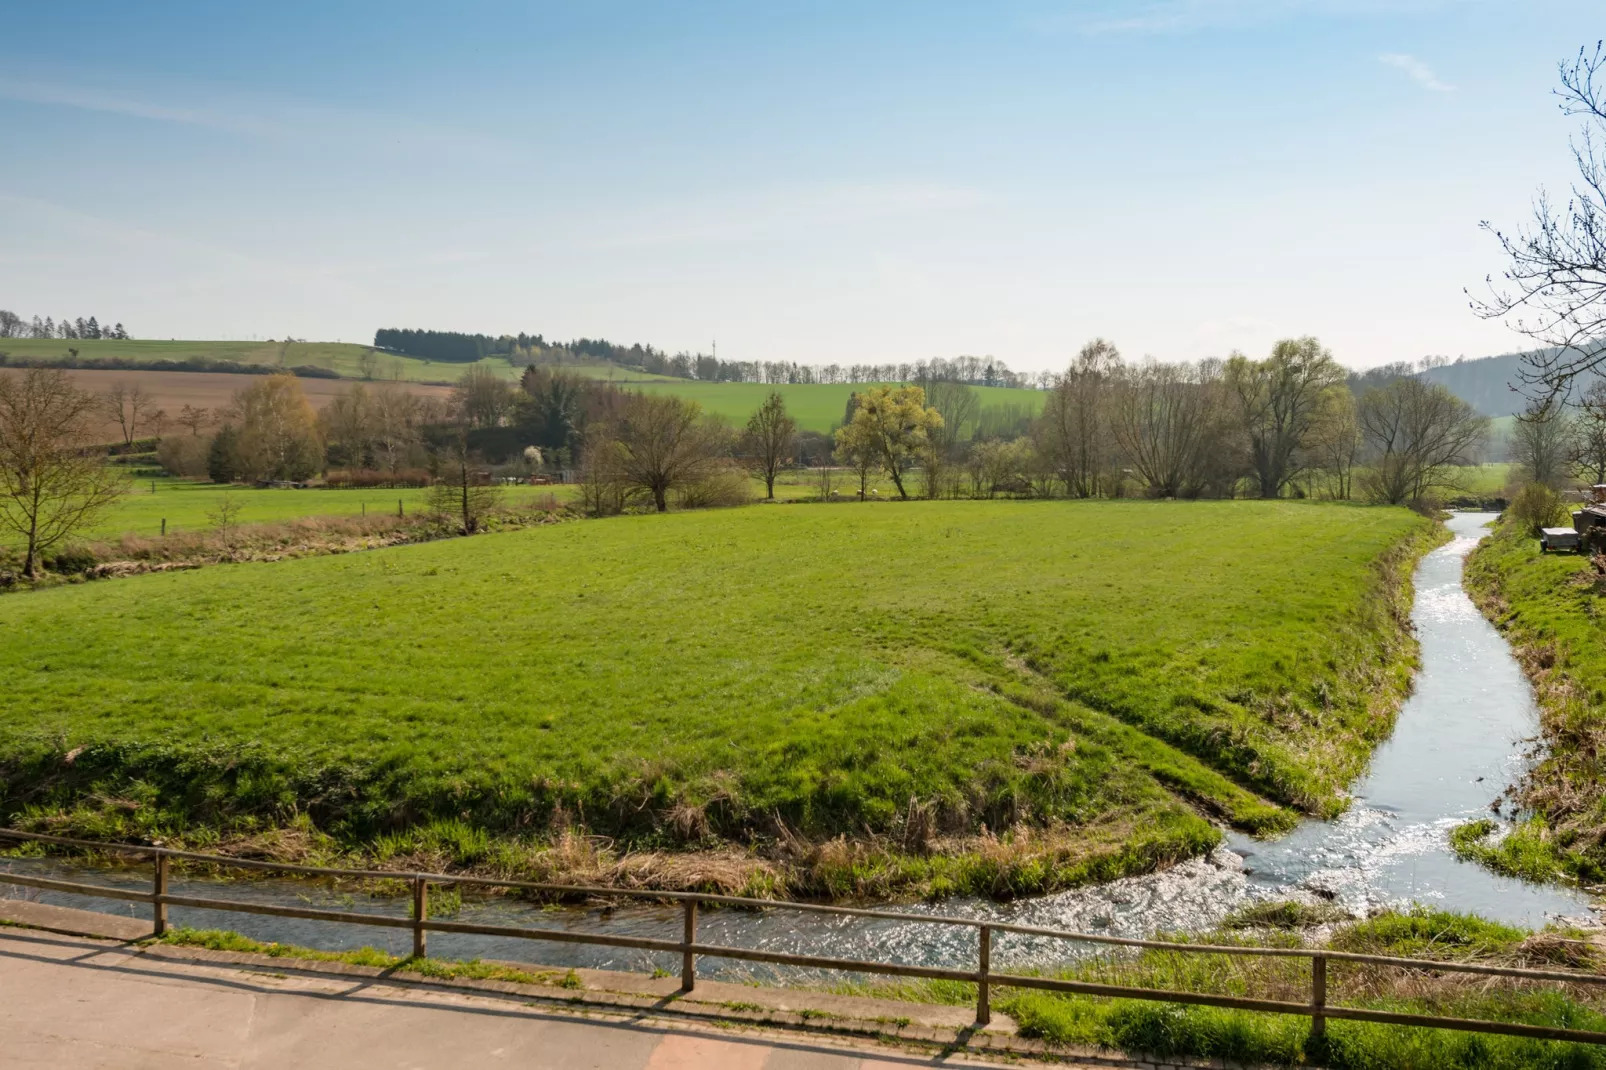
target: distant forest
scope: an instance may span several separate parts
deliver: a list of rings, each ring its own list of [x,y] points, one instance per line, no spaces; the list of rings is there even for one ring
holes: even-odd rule
[[[963,356],[950,359],[883,364],[811,365],[780,361],[726,361],[711,355],[682,352],[672,356],[652,346],[638,343],[626,346],[599,339],[583,338],[563,343],[547,342],[541,334],[490,335],[445,331],[386,328],[375,331],[374,347],[399,354],[448,363],[470,363],[489,357],[501,357],[516,365],[557,364],[580,361],[602,361],[640,372],[700,381],[792,384],[900,382],[940,379],[980,386],[1025,387],[1035,385],[1033,377],[1011,371],[1003,362],[990,357]]]
[[[0,309],[0,338],[119,340],[129,340],[130,336],[120,322],[110,326],[102,326],[96,317],[79,317],[73,320],[63,317],[59,323],[49,317],[42,320],[36,314],[29,322],[10,310]]]

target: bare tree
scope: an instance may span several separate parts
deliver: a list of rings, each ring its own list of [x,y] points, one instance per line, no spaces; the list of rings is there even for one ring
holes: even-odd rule
[[[1559,399],[1566,395],[1575,377],[1606,362],[1606,187],[1606,156],[1598,139],[1606,134],[1606,44],[1598,43],[1592,51],[1582,48],[1574,59],[1559,66],[1561,88],[1556,91],[1563,114],[1583,118],[1583,133],[1570,144],[1578,174],[1564,209],[1557,206],[1543,188],[1536,197],[1532,222],[1509,235],[1484,222],[1483,227],[1495,236],[1509,262],[1499,282],[1487,278],[1489,296],[1472,304],[1482,318],[1505,320],[1509,326],[1547,348],[1525,355],[1519,377],[1525,391],[1535,399]]]
[[[213,529],[224,551],[232,555],[237,546],[240,525],[239,518],[244,507],[231,490],[226,490],[216,501],[214,507],[206,513],[212,523]]]
[[[1032,433],[1039,453],[1054,467],[1070,496],[1086,498],[1103,492],[1110,454],[1110,400],[1115,379],[1121,367],[1121,357],[1115,346],[1101,338],[1085,344],[1064,375],[1058,378],[1045,401],[1042,416],[1034,423]]]
[[[107,416],[118,425],[126,447],[130,446],[147,425],[156,402],[138,383],[130,384],[118,381],[103,395],[103,407]]]
[[[500,488],[490,483],[489,473],[481,467],[481,461],[468,446],[466,425],[460,424],[439,447],[434,458],[438,477],[430,490],[429,507],[443,522],[455,526],[461,535],[471,535],[478,531],[485,517],[500,501]]]
[[[1226,381],[1237,404],[1237,414],[1247,438],[1248,456],[1261,498],[1276,498],[1299,473],[1326,394],[1343,387],[1346,374],[1314,337],[1278,341],[1269,359],[1256,362],[1237,354],[1226,364]]]
[[[426,421],[421,402],[416,395],[391,383],[373,387],[370,400],[372,448],[378,461],[394,476],[420,448],[420,428]]]
[[[187,428],[191,431],[192,437],[199,437],[201,430],[211,425],[215,420],[214,415],[211,410],[204,407],[197,407],[186,404],[181,408],[177,421],[179,425]]]
[[[456,405],[474,428],[486,428],[499,426],[504,418],[512,411],[515,399],[511,385],[487,367],[471,367],[464,374],[453,389],[453,397]]]
[[[330,464],[353,468],[366,468],[374,451],[375,429],[374,407],[367,387],[362,382],[354,383],[342,394],[331,400],[318,414],[320,425],[326,440]]]
[[[720,435],[705,421],[699,404],[671,395],[631,395],[626,399],[612,439],[617,443],[617,468],[624,481],[650,495],[658,512],[667,512],[669,492],[704,478],[715,467],[720,453]]]
[[[1366,470],[1362,480],[1371,499],[1390,504],[1423,502],[1434,490],[1455,488],[1455,467],[1466,463],[1487,434],[1489,421],[1441,385],[1405,377],[1367,391],[1358,405],[1358,421],[1363,435]]]
[[[1315,465],[1328,474],[1333,497],[1342,500],[1350,499],[1353,492],[1353,475],[1362,444],[1361,430],[1357,419],[1356,402],[1353,393],[1347,388],[1328,392],[1315,424],[1309,448]]]
[[[1579,400],[1569,461],[1575,473],[1595,485],[1606,483],[1606,379],[1597,379]]]
[[[771,392],[761,406],[747,422],[742,438],[742,450],[766,485],[766,498],[773,499],[776,476],[781,468],[790,462],[795,451],[797,423],[786,411],[784,400],[779,392]]]
[[[957,454],[958,446],[964,435],[976,423],[980,406],[979,396],[973,387],[953,379],[928,377],[918,383],[926,390],[926,404],[937,411],[942,418],[941,425],[928,430],[928,439],[934,450],[940,451],[943,460],[953,459]]]
[[[1558,400],[1544,399],[1531,402],[1516,418],[1511,437],[1512,454],[1526,482],[1540,484],[1558,491],[1564,482],[1572,449],[1573,424],[1563,405]]]
[[[1176,497],[1195,492],[1203,484],[1209,459],[1205,452],[1218,416],[1220,381],[1218,370],[1208,365],[1149,363],[1128,369],[1121,375],[1111,406],[1113,436],[1154,497]]]
[[[113,503],[124,487],[122,481],[96,452],[87,449],[99,403],[95,397],[76,388],[65,370],[36,368],[15,375],[0,372],[0,526],[20,536],[25,544],[24,574],[33,579],[38,576],[42,554],[92,523]]]

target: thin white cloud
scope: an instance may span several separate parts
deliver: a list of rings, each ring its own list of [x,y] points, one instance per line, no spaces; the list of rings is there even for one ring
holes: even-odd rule
[[[1424,89],[1438,93],[1449,93],[1454,91],[1454,87],[1440,80],[1429,66],[1412,55],[1400,53],[1386,53],[1378,57],[1380,62],[1403,72]]]
[[[228,94],[201,84],[147,86],[132,90],[96,87],[76,78],[58,81],[0,76],[0,99],[114,115],[197,128],[248,139],[323,144],[354,154],[400,144],[483,151],[499,145],[461,129],[415,121],[406,117],[311,106],[293,100]]]
[[[1180,33],[1211,29],[1249,26],[1302,16],[1345,17],[1370,17],[1420,14],[1469,3],[1477,0],[1149,0],[1140,3],[1129,0],[1102,0],[1092,3],[1073,3],[1066,9],[1035,21],[1036,28],[1044,32],[1072,32],[1090,35]]]
[[[167,106],[132,96],[74,86],[64,86],[5,78],[0,80],[0,98],[23,102],[56,106],[121,115],[154,121],[193,126],[236,134],[261,134],[271,132],[271,126],[255,116],[228,113],[204,108]]]

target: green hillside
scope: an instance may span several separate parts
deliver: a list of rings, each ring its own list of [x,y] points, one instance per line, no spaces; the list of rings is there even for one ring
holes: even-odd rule
[[[36,360],[80,360],[128,360],[146,363],[203,359],[290,368],[308,365],[328,369],[343,377],[357,379],[369,374],[363,358],[371,354],[373,378],[424,383],[452,383],[472,367],[488,368],[507,379],[516,380],[523,370],[498,357],[471,363],[447,363],[397,355],[350,343],[151,340],[0,339],[0,351],[11,357]],[[782,385],[701,382],[639,372],[602,362],[562,364],[562,370],[592,378],[612,380],[632,389],[674,394],[698,400],[707,410],[736,424],[745,422],[772,389],[781,392],[802,429],[827,432],[841,422],[850,394],[874,384]],[[1037,415],[1044,399],[1042,391],[978,387],[982,409],[997,418]]]

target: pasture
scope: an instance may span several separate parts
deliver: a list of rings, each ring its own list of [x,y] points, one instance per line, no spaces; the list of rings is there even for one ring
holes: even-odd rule
[[[1206,849],[1218,838],[1206,814],[1261,832],[1288,826],[1292,807],[1332,814],[1408,686],[1413,647],[1397,613],[1411,556],[1428,541],[1428,522],[1405,511],[1308,503],[1103,501],[796,505],[592,521],[347,555],[142,576],[0,597],[0,818],[105,835],[169,835],[200,842],[307,819],[348,849],[381,857],[427,846],[461,865],[486,861],[489,834],[536,845],[575,827],[613,837],[620,847],[815,844],[845,833],[884,852],[873,865],[860,857],[847,890],[789,870],[781,884],[800,893],[1039,889],[1152,866]],[[997,862],[998,836],[1051,845],[1012,869]]]
[[[842,424],[850,395],[881,384],[832,384],[772,385],[752,383],[709,383],[670,379],[656,382],[631,382],[630,389],[652,393],[667,393],[697,401],[707,411],[740,427],[762,404],[770,392],[779,392],[785,400],[788,412],[796,420],[801,430],[827,432]],[[1040,413],[1045,395],[1044,391],[993,387],[976,387],[980,410],[999,416],[1010,414],[1030,418]]]
[[[79,360],[118,359],[145,362],[209,359],[285,368],[309,365],[333,371],[345,378],[365,378],[364,354],[374,354],[374,378],[425,383],[454,383],[471,364],[449,364],[385,353],[367,345],[337,342],[279,342],[190,340],[152,340],[0,339],[0,350],[17,358],[59,360],[76,354]],[[516,379],[520,371],[501,358],[477,362],[510,379]]]
[[[164,519],[167,532],[196,531],[211,528],[220,503],[226,499],[238,506],[237,524],[277,523],[302,518],[394,513],[400,508],[409,515],[427,509],[428,489],[263,489],[160,478],[131,480],[125,494],[85,537],[92,539],[112,538],[125,534],[149,537],[160,535]],[[533,487],[513,486],[503,489],[502,503],[514,507],[544,499],[549,493],[564,502],[575,493],[572,486]]]

